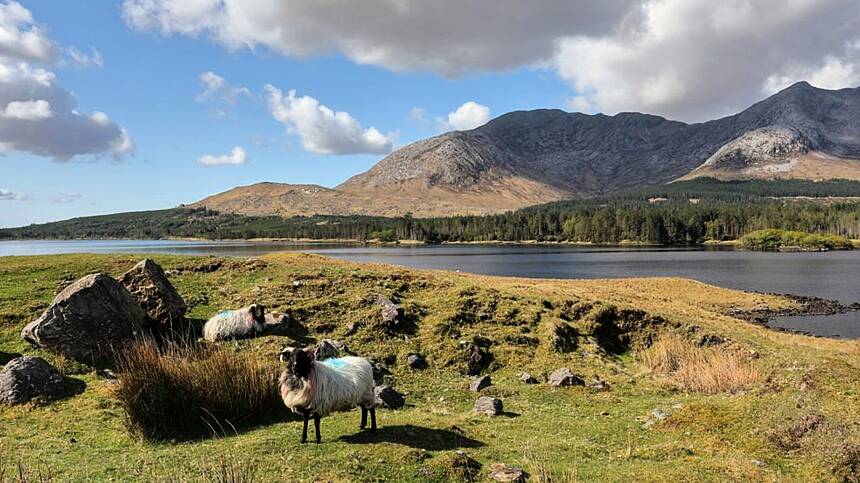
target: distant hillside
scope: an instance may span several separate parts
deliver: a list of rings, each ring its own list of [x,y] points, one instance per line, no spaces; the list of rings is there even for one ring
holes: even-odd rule
[[[557,200],[589,197],[702,176],[723,179],[860,179],[860,89],[823,90],[803,82],[792,86],[734,116],[692,125],[641,113],[622,113],[614,116],[569,113],[558,110],[519,111],[505,114],[474,130],[450,132],[410,144],[390,154],[365,173],[359,174],[333,189],[316,186],[266,183],[238,188],[208,198],[192,205],[230,213],[286,216],[324,214],[397,216],[409,213],[419,217],[492,214]]]

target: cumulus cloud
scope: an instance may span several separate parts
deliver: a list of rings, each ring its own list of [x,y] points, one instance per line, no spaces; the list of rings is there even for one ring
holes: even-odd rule
[[[72,61],[79,66],[83,67],[87,67],[91,66],[100,67],[104,65],[103,59],[100,52],[96,49],[92,47],[89,54],[84,52],[73,46],[68,48],[67,52]]]
[[[386,154],[391,151],[395,140],[395,135],[391,133],[384,135],[374,127],[364,128],[347,112],[335,111],[322,104],[315,98],[308,96],[296,97],[296,90],[290,90],[285,98],[281,90],[271,85],[265,85],[268,98],[268,105],[271,115],[278,121],[285,125],[289,133],[298,135],[305,150],[316,154]]]
[[[83,196],[78,192],[73,192],[67,192],[61,193],[51,200],[56,203],[64,204],[71,203],[78,201]]]
[[[449,113],[446,119],[438,119],[440,130],[468,130],[476,128],[485,124],[490,120],[490,109],[486,106],[477,103],[473,101],[468,101],[461,105],[456,110]]]
[[[0,189],[0,201],[23,201],[28,199],[28,196],[26,194],[6,189]]]
[[[197,164],[203,166],[245,165],[248,160],[245,150],[239,146],[235,146],[230,153],[221,155],[205,155],[197,159]]]
[[[199,78],[201,86],[203,89],[197,97],[197,101],[201,102],[215,98],[233,104],[239,96],[250,96],[250,90],[244,87],[234,87],[225,79],[212,71],[208,71],[201,74]]]
[[[394,70],[429,70],[448,75],[531,66],[553,69],[574,88],[567,107],[589,112],[646,111],[686,120],[697,120],[734,112],[761,98],[762,94],[801,79],[822,87],[846,87],[858,84],[860,28],[860,3],[856,0],[545,0],[537,3],[514,0],[433,1],[413,0],[318,1],[314,0],[256,1],[232,0],[123,0],[123,16],[127,24],[138,30],[209,38],[231,49],[267,48],[286,55],[303,56],[335,50],[357,63],[377,65]]]
[[[0,4],[0,152],[25,152],[64,161],[79,155],[111,155],[118,158],[133,150],[133,143],[125,129],[114,122],[103,112],[88,114],[78,111],[75,96],[57,84],[55,74],[42,67],[33,66],[33,62],[52,62],[56,57],[56,48],[40,27],[36,26],[30,12],[15,1],[7,4]]]

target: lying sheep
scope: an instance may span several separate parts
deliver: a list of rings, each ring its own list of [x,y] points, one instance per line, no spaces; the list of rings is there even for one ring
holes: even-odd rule
[[[206,341],[217,341],[250,336],[263,331],[265,324],[265,309],[264,305],[254,304],[248,307],[236,310],[225,310],[218,313],[207,321],[203,328],[203,336]]]
[[[294,412],[302,415],[304,419],[301,443],[307,443],[308,420],[313,416],[314,422],[316,443],[320,443],[320,419],[335,411],[347,411],[357,406],[362,410],[360,429],[366,429],[368,411],[371,417],[371,430],[376,431],[376,425],[374,384],[371,364],[364,358],[348,356],[320,361],[314,359],[312,352],[302,349],[293,349],[287,348],[281,354],[281,361],[288,360],[288,368],[284,370],[279,379],[280,393],[285,405]]]

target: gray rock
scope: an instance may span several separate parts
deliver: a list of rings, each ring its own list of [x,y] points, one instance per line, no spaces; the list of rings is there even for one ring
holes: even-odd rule
[[[579,376],[571,372],[569,368],[561,368],[556,370],[549,376],[548,381],[549,385],[553,387],[561,387],[580,386],[584,385],[583,379]]]
[[[519,374],[519,380],[527,384],[537,384],[539,383],[538,379],[534,377],[530,374],[526,372],[523,372]]]
[[[285,314],[278,312],[270,312],[265,314],[265,321],[262,333],[265,335],[288,336],[290,331],[291,326],[289,317]]]
[[[606,382],[596,377],[586,385],[588,388],[594,391],[600,392],[609,391],[612,387]]]
[[[383,408],[396,410],[402,408],[405,403],[405,399],[403,395],[389,386],[385,385],[374,387],[376,399],[376,403]]]
[[[22,337],[30,343],[62,354],[72,359],[89,364],[110,361],[114,352],[142,335],[144,326],[149,322],[146,314],[125,287],[107,275],[99,273],[83,277],[66,288],[56,296],[51,305],[39,318],[26,326],[22,332]]]
[[[475,376],[478,375],[486,369],[492,361],[493,357],[492,355],[486,347],[473,342],[471,343],[465,343],[464,348],[467,365],[466,370],[467,375]]]
[[[398,307],[388,298],[380,294],[376,294],[374,301],[375,305],[379,308],[381,321],[383,325],[393,329],[398,325]]]
[[[412,369],[419,370],[424,369],[428,366],[425,358],[423,355],[415,353],[410,353],[407,357],[407,362],[408,366]]]
[[[502,482],[516,482],[521,483],[526,481],[526,474],[522,469],[514,467],[501,463],[494,463],[490,465],[488,476],[491,480]]]
[[[671,414],[659,408],[652,410],[651,416],[660,421],[664,421],[668,419],[669,419],[670,415]]]
[[[332,339],[323,339],[314,347],[313,352],[314,358],[317,360],[324,360],[330,358],[336,358],[346,354],[348,352],[345,344],[340,341]]]
[[[478,414],[482,414],[490,416],[495,416],[501,414],[503,411],[503,404],[501,399],[488,396],[481,396],[476,400],[473,411]]]
[[[120,277],[118,281],[128,290],[137,302],[144,310],[157,329],[172,329],[185,330],[184,317],[187,311],[187,305],[170,282],[162,268],[156,263],[149,259],[144,259]]]
[[[0,372],[0,403],[12,405],[23,404],[35,398],[54,399],[62,396],[65,390],[64,378],[55,368],[39,357],[22,356],[11,361]]]
[[[485,375],[480,377],[479,377],[472,381],[469,386],[469,391],[477,392],[483,389],[492,385],[491,375]]]

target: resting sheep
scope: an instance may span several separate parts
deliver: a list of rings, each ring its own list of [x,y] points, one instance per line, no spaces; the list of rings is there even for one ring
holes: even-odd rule
[[[315,431],[316,443],[320,443],[320,419],[335,411],[347,411],[357,406],[362,408],[360,429],[365,429],[367,422],[367,413],[371,416],[371,430],[376,430],[376,425],[374,384],[371,364],[364,358],[348,356],[317,361],[310,351],[301,349],[285,349],[281,354],[281,361],[288,360],[288,367],[284,370],[279,379],[280,393],[285,405],[292,411],[302,415],[304,420],[301,442],[307,443],[308,420],[313,416]]]
[[[203,327],[203,336],[206,341],[217,341],[245,337],[262,332],[265,326],[265,309],[264,305],[254,304],[248,307],[236,310],[225,310],[220,312],[208,320]]]

